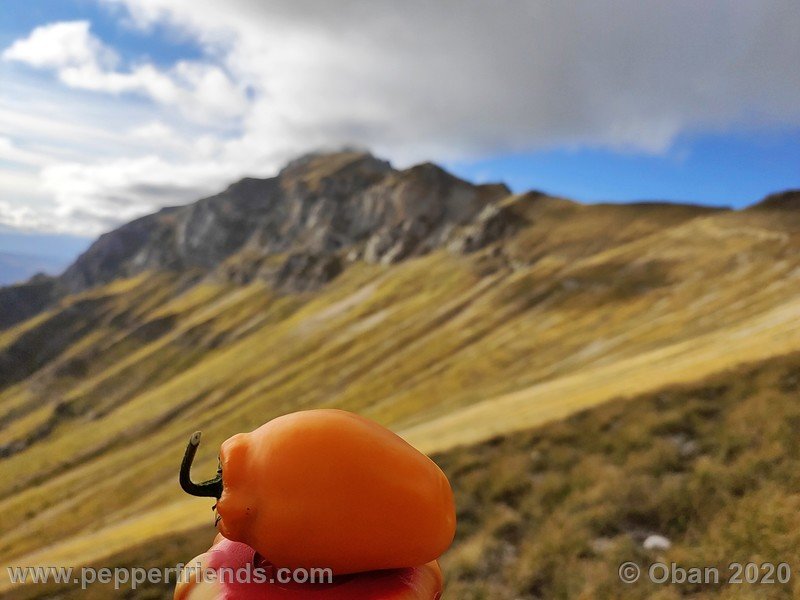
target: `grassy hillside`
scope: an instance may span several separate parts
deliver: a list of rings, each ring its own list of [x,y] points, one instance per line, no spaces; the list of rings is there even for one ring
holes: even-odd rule
[[[800,493],[800,354],[795,354],[726,371],[693,385],[672,386],[630,401],[618,401],[570,417],[566,421],[443,454],[439,460],[453,478],[460,501],[459,541],[443,562],[450,581],[449,597],[466,599],[559,598],[747,598],[793,598],[800,589],[796,576],[788,585],[668,586],[646,583],[620,584],[617,571],[619,564],[631,560],[643,567],[657,561],[690,566],[716,566],[725,580],[730,562],[788,562],[794,569],[800,562]],[[668,551],[643,549],[643,539],[652,534],[665,535],[673,544]]]
[[[197,468],[212,472],[217,461],[213,448],[235,432],[252,429],[273,416],[300,408],[331,405],[358,411],[396,429],[424,450],[437,452],[535,426],[617,397],[634,395],[677,382],[694,381],[736,365],[800,349],[800,214],[789,211],[729,212],[668,205],[585,206],[529,194],[506,201],[526,224],[514,237],[467,256],[442,251],[387,267],[357,263],[316,293],[279,294],[258,282],[242,286],[192,273],[146,273],[63,299],[58,306],[0,335],[0,564],[91,564],[151,549],[151,539],[189,535],[210,520],[207,505],[181,496],[175,482],[177,464],[188,434],[202,428],[207,440]],[[453,555],[452,572],[467,580],[463,543]],[[491,470],[479,469],[483,476],[497,479]],[[471,532],[468,518],[460,536]],[[0,591],[7,585],[1,568]]]
[[[787,562],[796,567],[800,562],[800,447],[796,441],[800,418],[800,352],[721,373],[694,385],[674,386],[635,399],[614,401],[556,423],[448,451],[434,456],[452,480],[458,501],[459,528],[455,544],[441,561],[448,580],[446,597],[467,600],[557,598],[639,599],[716,598],[793,598],[800,589],[795,577],[788,585],[663,586],[640,582],[630,586],[618,582],[617,566],[627,560],[646,566],[657,560],[686,566],[716,566],[725,577],[730,562]],[[106,565],[171,566],[200,552],[214,534],[211,523],[183,534],[155,538],[97,564]],[[86,591],[60,590],[66,598],[105,598],[110,589],[99,585]],[[665,535],[673,544],[669,550],[645,550],[641,542],[651,534]],[[136,598],[171,598],[170,586],[150,586],[137,592]],[[43,598],[56,592],[56,588],[16,590],[14,598]]]

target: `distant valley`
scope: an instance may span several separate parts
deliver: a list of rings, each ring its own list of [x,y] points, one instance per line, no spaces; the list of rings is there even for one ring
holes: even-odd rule
[[[32,255],[0,252],[0,285],[8,285],[25,281],[36,274],[41,273],[55,276],[68,266],[68,261],[52,257],[47,257]]]

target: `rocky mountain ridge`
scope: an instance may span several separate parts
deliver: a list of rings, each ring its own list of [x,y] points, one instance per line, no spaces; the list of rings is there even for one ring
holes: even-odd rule
[[[517,200],[548,197],[535,191],[515,198],[505,184],[472,184],[456,177],[431,162],[400,170],[366,152],[347,151],[330,153],[311,153],[290,162],[274,177],[264,179],[244,178],[220,193],[184,206],[166,208],[133,221],[99,237],[60,277],[42,278],[0,290],[0,330],[31,317],[63,296],[149,270],[165,270],[191,273],[191,277],[212,276],[242,284],[259,278],[279,289],[293,292],[313,290],[337,277],[348,265],[357,262],[391,264],[442,248],[458,254],[474,252],[512,235],[526,220]],[[767,198],[751,208],[784,210],[796,207],[800,191],[790,190]]]
[[[473,251],[513,228],[514,217],[496,203],[511,193],[503,184],[473,185],[428,162],[401,171],[366,152],[349,151],[333,153],[313,153],[292,161],[275,177],[264,179],[244,178],[220,193],[185,206],[167,208],[135,220],[99,237],[62,275],[45,283],[40,280],[0,290],[0,328],[7,327],[34,315],[60,297],[148,270],[191,271],[244,283],[259,278],[287,291],[311,291],[336,277],[349,264],[356,261],[390,264],[449,245],[456,251]]]
[[[103,236],[62,275],[61,283],[71,292],[150,269],[213,271],[223,266],[219,274],[246,282],[258,277],[293,291],[312,289],[334,278],[348,262],[392,263],[439,248],[456,238],[459,229],[473,223],[483,210],[511,192],[503,185],[474,186],[449,174],[433,164],[422,164],[400,172],[368,153],[344,152],[332,154],[311,154],[289,163],[276,177],[265,179],[242,179],[219,194],[179,208],[169,208],[136,220]]]

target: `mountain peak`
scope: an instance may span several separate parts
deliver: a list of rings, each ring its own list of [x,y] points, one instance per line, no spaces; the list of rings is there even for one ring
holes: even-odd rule
[[[325,180],[359,177],[372,180],[384,175],[392,170],[390,163],[384,160],[378,159],[369,152],[357,150],[343,150],[335,152],[327,152],[319,151],[306,154],[289,162],[279,173],[278,177],[285,183],[301,183],[311,188],[317,188]]]
[[[266,179],[243,178],[219,194],[186,205],[145,216],[100,237],[63,275],[61,283],[71,292],[147,270],[198,270],[218,273],[241,282],[260,277],[281,287],[297,290],[314,288],[332,279],[352,261],[391,263],[452,245],[453,237],[469,225],[480,222],[479,215],[487,206],[510,194],[507,187],[500,185],[477,186],[458,178],[433,163],[423,163],[401,171],[366,151],[348,149],[335,152],[312,152],[289,162],[275,177]]]

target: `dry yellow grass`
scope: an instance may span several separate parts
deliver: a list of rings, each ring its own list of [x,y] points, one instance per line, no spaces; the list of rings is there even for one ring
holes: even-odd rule
[[[611,402],[547,426],[494,438],[472,446],[455,448],[434,457],[448,474],[457,497],[459,528],[453,547],[442,558],[447,598],[466,600],[513,600],[524,598],[670,599],[685,598],[796,598],[797,582],[754,585],[653,585],[643,579],[634,585],[620,583],[616,570],[621,562],[632,560],[643,567],[655,561],[718,567],[722,582],[730,576],[729,562],[786,562],[795,566],[800,560],[800,451],[795,441],[800,412],[796,399],[800,386],[800,352],[729,370],[691,385],[673,386],[629,400]],[[206,546],[214,532],[209,523],[195,529],[185,517],[194,512],[189,499],[51,548],[44,557],[34,554],[19,561],[70,561],[74,555],[84,556],[94,566],[172,567]],[[53,597],[91,599],[109,597],[110,586],[95,585],[84,591],[72,586],[49,585],[5,590],[5,597],[28,600]],[[136,598],[171,599],[171,584],[152,584],[136,590]],[[666,550],[647,550],[641,542],[653,533],[666,536],[673,546]],[[164,526],[173,528],[174,533],[161,533]],[[147,541],[129,541],[144,535]]]
[[[508,394],[488,399],[401,432],[410,443],[429,452],[441,451],[460,445],[475,443],[492,436],[528,428],[558,419],[616,397],[630,397],[671,384],[696,380],[745,362],[761,360],[800,348],[800,297],[792,301],[723,331],[711,333],[608,364],[587,367],[576,374],[562,377]]]

